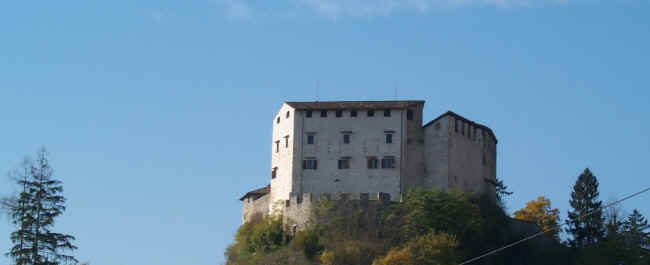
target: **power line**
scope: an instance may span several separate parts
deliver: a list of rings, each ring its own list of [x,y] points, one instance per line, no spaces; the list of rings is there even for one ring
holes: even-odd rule
[[[537,233],[515,242],[496,249],[471,259],[464,261],[458,265],[463,265],[468,264],[483,258],[501,251],[519,244],[534,238],[542,235],[548,232],[560,229],[563,224],[560,224],[553,228],[548,229]],[[588,213],[578,217],[578,219],[581,219],[601,211],[606,208],[607,208],[641,194],[650,190],[650,186],[640,191],[627,196],[623,198],[613,202],[601,208]]]

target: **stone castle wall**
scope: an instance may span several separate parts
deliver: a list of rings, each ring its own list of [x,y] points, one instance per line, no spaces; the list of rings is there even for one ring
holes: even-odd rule
[[[336,193],[332,194],[328,193],[322,193],[315,196],[311,193],[306,193],[290,196],[290,200],[286,200],[282,206],[281,212],[283,219],[283,223],[288,225],[294,232],[303,229],[311,223],[312,211],[321,201],[342,201],[353,202],[356,207],[366,207],[379,204],[385,205],[393,201],[397,201],[400,199],[388,193],[374,192],[372,193]]]

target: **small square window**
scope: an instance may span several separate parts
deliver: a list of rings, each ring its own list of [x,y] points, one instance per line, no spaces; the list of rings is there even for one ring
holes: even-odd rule
[[[350,113],[350,117],[357,117],[357,110],[351,110]]]
[[[378,168],[378,161],[376,157],[369,157],[367,161],[367,167],[370,169],[374,169]]]
[[[407,109],[407,120],[413,120],[414,118],[414,114],[413,110],[409,109]]]
[[[374,110],[368,110],[367,112],[367,116],[370,117],[374,117]]]
[[[311,118],[312,116],[312,110],[306,110],[305,115],[307,118]]]
[[[387,133],[385,136],[385,143],[390,144],[393,142],[393,134],[391,133]]]
[[[303,169],[311,169],[316,170],[317,168],[317,160],[315,159],[304,159],[303,162]]]
[[[338,169],[349,169],[350,167],[350,160],[348,159],[339,159],[338,162]]]
[[[275,167],[272,169],[272,173],[271,175],[272,179],[275,179],[277,176],[277,169],[279,168]]]
[[[382,168],[395,168],[395,162],[394,158],[390,157],[386,157],[382,159]]]
[[[339,118],[337,117],[342,117],[342,115],[343,111],[341,110],[336,110],[336,117]]]
[[[384,117],[390,117],[391,115],[391,110],[389,109],[385,109],[384,112]]]
[[[352,135],[348,134],[344,134],[343,137],[343,143],[345,144],[349,144],[350,142],[350,136]]]
[[[327,117],[327,110],[321,110],[320,117]]]
[[[310,134],[311,135],[307,135],[307,144],[314,144],[314,135]]]

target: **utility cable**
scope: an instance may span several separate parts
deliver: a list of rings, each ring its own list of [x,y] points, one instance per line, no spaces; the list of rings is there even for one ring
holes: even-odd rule
[[[463,265],[471,263],[478,260],[506,249],[515,246],[524,242],[542,235],[548,232],[560,229],[563,224],[560,224],[555,227],[545,230],[532,235],[512,243],[499,248],[493,250],[481,255],[471,259],[464,261],[458,265]],[[581,219],[601,211],[606,208],[608,208],[614,205],[622,202],[631,198],[639,195],[650,190],[650,187],[649,187],[642,190],[627,196],[623,198],[608,204],[605,206],[593,211],[578,217],[578,219]]]

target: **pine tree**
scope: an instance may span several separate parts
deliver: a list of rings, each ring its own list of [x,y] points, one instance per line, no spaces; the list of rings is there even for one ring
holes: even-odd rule
[[[634,209],[632,214],[624,221],[622,226],[624,239],[629,251],[631,260],[635,262],[639,262],[641,258],[650,255],[650,230],[650,226],[645,218],[638,210]]]
[[[598,199],[599,193],[598,188],[599,184],[596,178],[587,167],[578,178],[574,186],[571,195],[570,206],[574,209],[568,212],[568,218],[566,222],[568,226],[566,231],[573,237],[569,241],[569,245],[575,248],[582,249],[586,247],[594,246],[601,241],[605,234],[601,208],[602,202]],[[586,217],[587,213],[592,213]]]
[[[33,199],[32,194],[29,193],[27,188],[30,179],[31,165],[32,167],[31,160],[27,157],[24,161],[21,169],[15,171],[11,174],[15,181],[20,185],[21,191],[15,200],[11,200],[11,213],[12,223],[18,227],[18,229],[10,234],[10,239],[15,245],[13,246],[8,254],[12,257],[16,265],[25,265],[30,264],[29,243],[33,237],[32,228],[30,225],[33,221],[33,217],[31,213],[27,208]]]
[[[66,198],[62,195],[63,189],[61,181],[52,178],[53,171],[49,163],[45,149],[41,149],[37,154],[36,160],[25,164],[22,171],[15,180],[23,191],[13,200],[6,200],[5,206],[9,209],[10,216],[17,230],[11,233],[10,237],[13,245],[7,255],[11,257],[15,265],[57,265],[63,262],[78,262],[73,256],[63,253],[78,248],[71,243],[75,238],[69,235],[53,232],[56,217],[60,216],[66,209],[64,205]]]

